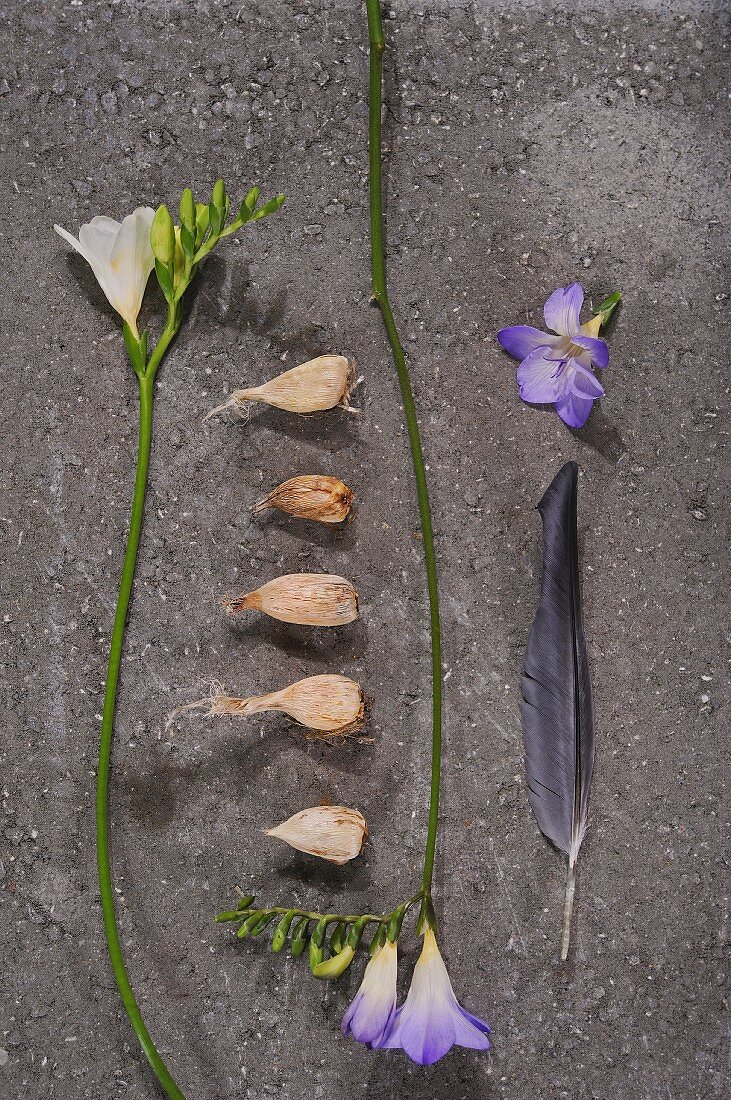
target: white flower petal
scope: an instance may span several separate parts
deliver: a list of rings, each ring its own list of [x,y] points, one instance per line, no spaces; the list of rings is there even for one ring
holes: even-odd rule
[[[121,291],[121,299],[116,309],[134,329],[148,278],[154,266],[154,257],[150,242],[150,232],[155,213],[150,207],[140,207],[124,219],[114,241],[109,260],[109,265],[116,278]]]
[[[88,257],[82,245],[69,231],[57,224],[54,224],[54,230],[76,250],[80,254],[88,261]]]
[[[81,226],[79,233],[79,241],[85,253],[95,257],[100,262],[108,263],[116,239],[122,225],[115,220],[104,216],[96,216],[87,224]]]
[[[78,240],[59,225],[53,227],[89,263],[108,301],[136,333],[136,322],[148,278],[155,263],[149,239],[154,212],[150,207],[139,207],[121,223],[104,216],[97,216],[81,227]]]

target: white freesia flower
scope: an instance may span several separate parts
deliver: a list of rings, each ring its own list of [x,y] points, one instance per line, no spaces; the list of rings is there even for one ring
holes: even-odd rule
[[[58,224],[53,227],[90,265],[98,282],[111,305],[127,323],[136,337],[138,336],[136,323],[148,278],[154,266],[154,258],[150,242],[150,232],[155,213],[150,207],[139,207],[120,223],[108,217],[98,216],[80,228],[78,240]]]

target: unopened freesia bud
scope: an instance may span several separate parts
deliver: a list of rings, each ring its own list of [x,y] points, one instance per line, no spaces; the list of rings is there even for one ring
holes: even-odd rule
[[[334,980],[340,977],[349,966],[354,957],[354,950],[349,945],[345,945],[339,952],[328,959],[320,962],[311,967],[312,972],[315,977],[322,980]]]
[[[334,627],[346,625],[359,617],[357,592],[351,583],[342,577],[323,574],[290,574],[275,579],[253,591],[235,598],[227,598],[224,602],[224,608],[231,614],[246,610],[257,610],[281,621],[301,625]]]
[[[224,182],[222,179],[218,179],[214,185],[211,198],[213,203],[220,209],[224,208],[226,197],[226,191]]]
[[[209,210],[208,205],[199,202],[196,206],[196,241],[199,246],[202,241],[209,227]]]
[[[365,819],[359,811],[340,806],[320,806],[300,811],[275,828],[265,831],[266,835],[277,837],[297,850],[339,865],[346,863],[359,855],[365,843],[368,833]]]
[[[354,369],[347,357],[336,355],[324,355],[288,370],[258,387],[236,390],[225,403],[213,409],[205,420],[229,408],[245,411],[248,402],[260,401],[289,412],[304,414],[328,410],[339,405],[349,411],[358,412],[347,403],[353,383]]]
[[[196,208],[192,191],[189,187],[182,192],[179,209],[181,225],[185,227],[191,232],[195,233],[196,223]]]
[[[175,228],[170,214],[167,207],[163,204],[157,210],[151,227],[150,238],[151,245],[155,258],[165,265],[169,264],[173,261],[175,254]]]
[[[269,508],[274,508],[291,515],[324,523],[339,523],[346,519],[352,506],[353,494],[346,484],[335,477],[324,475],[302,475],[294,477],[279,485],[265,498],[257,503],[252,510],[257,514]]]

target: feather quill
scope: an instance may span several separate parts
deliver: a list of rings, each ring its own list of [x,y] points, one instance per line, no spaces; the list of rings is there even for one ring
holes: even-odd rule
[[[540,596],[537,611],[529,634],[523,670],[521,714],[529,801],[541,830],[548,839],[569,858],[561,940],[561,960],[567,959],[576,879],[576,865],[587,822],[588,800],[594,760],[594,736],[591,685],[582,619],[577,538],[577,463],[568,461],[557,474],[538,505],[543,525],[543,565]]]

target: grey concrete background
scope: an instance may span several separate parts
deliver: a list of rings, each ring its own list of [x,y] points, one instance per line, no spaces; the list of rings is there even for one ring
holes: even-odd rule
[[[86,266],[51,233],[54,220],[73,230],[96,213],[124,216],[136,203],[172,202],[187,182],[203,193],[219,173],[237,195],[254,183],[290,195],[282,214],[228,245],[207,265],[182,335],[160,374],[151,486],[120,695],[113,781],[113,855],[127,961],[151,1029],[190,1098],[494,1097],[707,1100],[726,1091],[723,806],[728,727],[723,657],[728,575],[723,536],[728,330],[725,18],[720,4],[396,4],[387,24],[389,278],[413,373],[431,479],[443,591],[447,704],[444,802],[437,887],[443,947],[459,998],[495,1028],[490,1057],[457,1050],[431,1070],[412,1067],[400,1053],[371,1053],[339,1037],[338,1022],[361,977],[357,966],[335,987],[316,984],[303,964],[236,941],[210,919],[241,887],[271,899],[354,908],[392,905],[414,889],[424,837],[429,715],[426,605],[414,494],[397,388],[378,315],[368,308],[366,33],[362,4],[73,0],[67,3],[3,2],[0,82],[3,371],[2,633],[3,669],[0,1095],[10,1098],[148,1098],[159,1095],[120,1008],[102,940],[93,843],[93,792],[104,670],[132,486],[137,404],[116,321]],[[570,964],[556,963],[564,868],[540,836],[525,799],[517,702],[521,657],[536,598],[541,557],[536,501],[562,462],[579,460],[584,589],[597,709],[597,763]],[[539,321],[549,290],[579,277],[592,301],[619,286],[626,300],[611,330],[606,398],[580,433],[517,399],[514,366],[494,341],[501,323]],[[162,716],[215,678],[246,694],[324,669],[355,674],[375,698],[371,745],[320,746],[280,721],[184,724],[165,736]],[[339,413],[303,420],[257,410],[248,423],[200,422],[229,389],[328,350],[355,354],[364,375],[359,420]],[[295,569],[342,571],[360,587],[364,620],[352,629],[312,634],[253,618],[232,630],[218,599]],[[371,824],[371,842],[357,865],[325,869],[261,838],[258,829],[326,796],[361,808]],[[265,488],[296,472],[336,472],[356,489],[359,515],[342,533],[280,520],[251,524],[247,508]],[[153,290],[146,319],[155,331],[161,312]],[[405,935],[404,982],[416,947]]]

